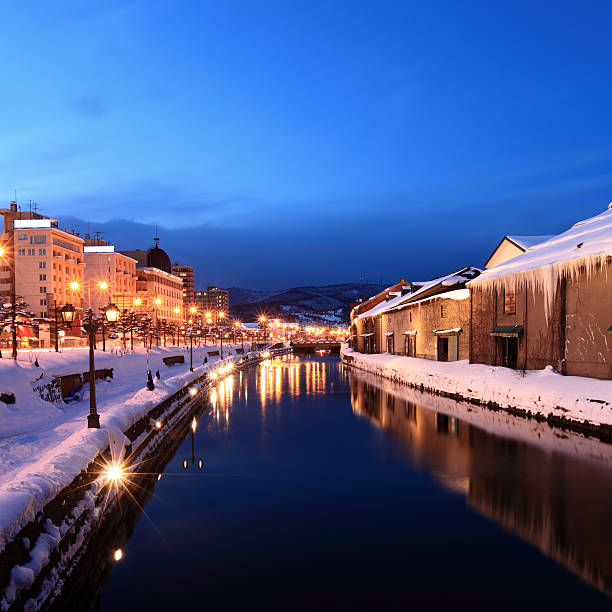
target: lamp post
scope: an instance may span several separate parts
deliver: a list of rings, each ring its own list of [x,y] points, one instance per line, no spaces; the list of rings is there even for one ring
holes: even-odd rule
[[[188,331],[189,329],[190,347],[190,372],[193,372],[193,328],[189,326]]]
[[[95,364],[94,355],[95,335],[98,328],[98,323],[91,308],[88,309],[86,318],[84,322],[83,329],[89,336],[89,373],[90,395],[90,411],[88,417],[88,428],[100,428],[100,418],[97,412],[95,381]],[[112,304],[105,309],[105,317],[108,322],[116,322],[119,314],[117,307]],[[74,318],[74,306],[68,305],[62,309],[62,317],[66,320],[65,316],[71,313],[72,320]]]
[[[161,306],[162,302],[161,298],[156,298],[154,299],[155,311],[155,327],[154,327],[156,335],[156,345],[159,346],[158,321],[158,307]]]

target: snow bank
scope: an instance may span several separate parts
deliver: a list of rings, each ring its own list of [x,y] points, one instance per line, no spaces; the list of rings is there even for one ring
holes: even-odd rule
[[[346,344],[341,347],[341,354],[351,365],[401,383],[447,394],[456,395],[468,400],[476,400],[483,403],[493,403],[503,408],[516,408],[545,416],[550,414],[581,422],[587,421],[594,425],[612,425],[612,381],[600,380],[582,377],[562,376],[549,366],[543,370],[523,372],[497,366],[471,364],[467,361],[443,362],[386,354],[363,354],[350,349]]]
[[[84,469],[98,453],[109,446],[109,431],[112,437],[126,430],[150,409],[216,365],[217,357],[208,358],[208,364],[202,365],[207,352],[220,348],[211,345],[193,350],[194,373],[189,371],[189,350],[183,347],[153,348],[149,355],[149,366],[153,373],[159,370],[161,379],[155,378],[155,391],[146,390],[147,354],[142,347],[125,354],[96,351],[96,368],[114,368],[114,379],[96,382],[97,405],[101,423],[101,429],[88,429],[86,417],[89,411],[88,385],[82,386],[80,401],[69,404],[46,402],[31,387],[39,377],[88,372],[88,349],[70,349],[61,353],[43,352],[38,354],[39,367],[34,366],[28,354],[20,353],[16,363],[9,359],[0,359],[0,392],[14,393],[16,402],[8,405],[0,401],[0,552],[11,537]],[[185,363],[167,366],[161,361],[164,356],[184,354]],[[224,346],[224,355],[234,354],[232,348]]]

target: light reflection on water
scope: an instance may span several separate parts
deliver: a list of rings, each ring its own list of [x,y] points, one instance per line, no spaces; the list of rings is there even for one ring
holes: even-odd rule
[[[574,434],[555,431],[548,426],[515,417],[499,415],[501,432],[505,418],[522,431],[523,440],[493,435],[484,430],[493,415],[488,410],[407,389],[367,374],[355,372],[350,377],[352,410],[355,414],[369,419],[372,423],[399,438],[411,462],[432,473],[442,485],[465,496],[468,504],[503,527],[521,536],[543,552],[602,590],[612,592],[612,446]],[[475,422],[481,419],[482,429],[442,410],[462,411]],[[578,445],[582,446],[579,460],[576,451]],[[426,408],[418,402],[427,402],[431,408]]]
[[[407,592],[413,602],[461,602],[499,605],[509,591],[522,604],[536,597],[540,610],[585,603],[589,609],[604,609],[600,596],[514,538],[491,527],[491,520],[602,590],[611,588],[612,447],[569,434],[563,437],[547,426],[407,389],[341,365],[337,359],[286,356],[230,375],[204,396],[197,431],[184,440],[159,481],[151,479],[156,491],[146,509],[165,538],[164,542],[140,519],[130,539],[117,542],[126,555],[101,593],[109,609],[124,609],[136,600],[141,608],[164,609],[206,605],[212,609],[290,609],[336,608],[384,610],[405,599]],[[203,458],[203,467],[186,473],[181,464],[185,457]],[[151,582],[150,577],[160,574],[166,579]]]

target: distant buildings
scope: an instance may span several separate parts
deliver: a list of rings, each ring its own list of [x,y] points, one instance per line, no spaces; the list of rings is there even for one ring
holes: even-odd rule
[[[221,312],[227,315],[229,310],[229,290],[221,289],[215,286],[208,286],[205,291],[195,291],[195,303],[199,312],[210,312],[214,315]]]
[[[11,301],[13,283],[18,299],[25,301],[33,316],[43,321],[56,319],[56,311],[71,303],[76,309],[77,313],[72,331],[78,334],[84,310],[91,307],[97,312],[106,305],[113,303],[120,309],[133,309],[140,314],[148,314],[155,320],[165,319],[169,322],[184,322],[189,304],[193,304],[193,268],[189,266],[176,266],[174,275],[168,254],[157,245],[159,239],[155,237],[155,246],[147,250],[120,251],[111,243],[98,237],[82,236],[76,231],[61,230],[57,220],[41,214],[34,210],[22,211],[13,201],[9,208],[0,209],[5,224],[0,239],[0,298],[4,304]],[[227,297],[223,303],[227,311]]]
[[[187,265],[180,265],[177,263],[172,264],[172,274],[182,279],[183,307],[186,313],[190,307],[194,305],[194,268]]]
[[[595,217],[577,223],[559,236],[504,237],[487,262],[485,272],[469,267],[425,283],[408,283],[403,279],[371,299],[358,304],[351,311],[351,346],[357,351],[367,353],[386,353],[446,361],[468,359],[472,362],[522,369],[541,369],[550,365],[563,374],[612,379],[612,206]]]

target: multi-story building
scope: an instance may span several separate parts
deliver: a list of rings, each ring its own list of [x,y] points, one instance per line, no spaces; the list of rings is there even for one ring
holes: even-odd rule
[[[148,250],[120,251],[123,255],[136,261],[136,275],[137,273],[135,308],[136,312],[147,313],[155,319],[165,319],[169,322],[175,321],[180,323],[184,320],[183,297],[183,280],[173,274],[170,259],[165,251],[158,246],[158,238],[155,238],[156,245]]]
[[[137,312],[146,312],[156,319],[165,319],[169,322],[175,321],[180,322],[184,321],[182,287],[182,280],[174,275],[154,267],[137,268],[137,280],[136,284],[137,296]]]
[[[11,208],[0,211],[4,218],[4,231],[2,241],[6,248],[6,262],[3,267],[0,288],[0,292],[5,296],[9,294],[11,289],[11,268],[14,263],[15,294],[27,303],[28,309],[38,317],[48,317],[54,306],[61,307],[66,304],[72,304],[78,309],[83,309],[83,284],[85,263],[83,252],[84,241],[78,234],[59,229],[57,220],[36,213],[18,211],[16,204],[12,203]]]
[[[200,312],[210,312],[214,314],[217,314],[221,312],[227,314],[229,310],[229,290],[221,289],[215,286],[208,286],[205,291],[196,291],[194,296],[196,306]]]
[[[137,297],[136,283],[137,279],[136,266],[137,260],[115,250],[114,246],[101,239],[90,239],[86,237],[84,248],[85,269],[84,288],[85,305],[96,310],[110,303],[114,303],[119,309],[130,309],[134,307],[134,301]]]
[[[176,263],[171,267],[172,274],[182,279],[183,283],[183,307],[185,312],[188,312],[189,307],[194,306],[194,267],[189,266]]]

